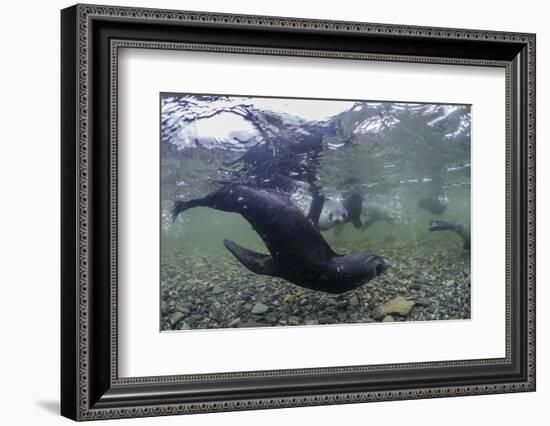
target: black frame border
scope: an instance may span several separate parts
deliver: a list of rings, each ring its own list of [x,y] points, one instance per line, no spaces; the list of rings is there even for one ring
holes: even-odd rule
[[[497,393],[535,390],[535,37],[531,34],[360,23],[85,5],[76,5],[61,12],[61,127],[62,197],[61,370],[61,414],[75,420],[191,413]],[[506,314],[510,325],[506,359],[357,367],[331,367],[316,369],[119,379],[117,372],[116,345],[116,258],[117,254],[116,193],[116,113],[116,50],[124,46],[166,49],[192,48],[201,51],[310,56],[336,58],[404,61],[505,67],[507,72],[507,248],[506,271],[510,307]]]

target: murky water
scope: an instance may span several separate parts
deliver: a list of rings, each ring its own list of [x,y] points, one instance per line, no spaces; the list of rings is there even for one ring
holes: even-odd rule
[[[465,228],[469,245],[470,200],[470,106],[464,105],[418,104],[165,94],[161,99],[161,324],[162,330],[324,324],[427,320],[466,319],[470,317],[470,255],[465,243]],[[355,227],[353,223],[328,223],[331,228],[320,232],[336,253],[369,252],[388,258],[391,265],[385,272],[354,290],[335,295],[304,288],[281,278],[255,274],[243,266],[222,244],[226,238],[248,249],[268,254],[266,246],[258,234],[241,215],[204,207],[190,208],[172,222],[171,211],[175,200],[189,200],[202,197],[228,184],[234,182],[281,192],[287,196],[307,215],[312,198],[313,187],[326,197],[325,207],[343,205],[348,193],[358,194],[363,198],[361,222],[365,229]],[[444,221],[443,230],[429,231],[430,221]],[[336,207],[323,212],[325,220]]]

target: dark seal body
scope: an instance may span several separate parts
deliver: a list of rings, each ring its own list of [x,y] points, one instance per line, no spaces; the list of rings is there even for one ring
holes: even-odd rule
[[[353,223],[353,226],[358,229],[362,227],[361,215],[363,206],[364,196],[357,192],[349,192],[344,194],[343,199],[343,204],[347,211],[347,222]]]
[[[249,222],[265,243],[270,255],[261,254],[244,248],[231,241],[224,240],[224,245],[242,264],[255,273],[280,277],[302,287],[332,293],[341,293],[354,289],[382,273],[389,264],[386,259],[370,253],[356,253],[345,255],[340,255],[334,252],[316,227],[283,192],[235,184],[229,184],[203,198],[191,200],[186,202],[178,201],[174,204],[173,215],[174,219],[182,212],[190,208],[201,206],[228,212],[239,213]]]

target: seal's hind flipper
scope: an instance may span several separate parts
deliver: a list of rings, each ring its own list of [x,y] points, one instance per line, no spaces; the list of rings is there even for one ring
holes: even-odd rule
[[[274,275],[276,269],[273,260],[271,256],[255,252],[244,248],[232,241],[224,240],[224,245],[237,259],[241,263],[250,270],[255,273],[265,275]]]
[[[430,232],[434,231],[451,230],[455,230],[456,227],[455,224],[449,222],[439,221],[431,221],[429,222],[428,231]]]
[[[188,209],[187,205],[184,201],[178,200],[176,201],[175,201],[173,206],[171,212],[172,221],[175,221],[179,214]]]
[[[203,198],[195,199],[187,201],[177,200],[175,201],[171,211],[172,220],[175,221],[179,214],[191,208],[200,207],[211,207],[212,201],[212,196],[210,195]]]

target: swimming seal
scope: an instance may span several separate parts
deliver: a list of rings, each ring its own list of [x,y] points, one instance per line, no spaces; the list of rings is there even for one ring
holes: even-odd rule
[[[461,237],[464,241],[463,248],[465,250],[470,250],[470,242],[471,244],[470,235],[470,225],[463,223],[455,223],[440,221],[430,221],[428,229],[429,232],[436,231],[449,230],[455,233]]]
[[[238,213],[249,222],[265,243],[270,255],[258,253],[242,247],[232,241],[224,240],[225,247],[236,257],[238,261],[254,273],[278,277],[305,288],[336,294],[354,289],[383,273],[390,263],[384,258],[370,253],[354,253],[343,255],[335,253],[323,237],[316,226],[312,224],[286,194],[269,189],[252,187],[239,184],[228,184],[202,198],[185,201],[176,201],[172,211],[174,221],[179,214],[190,208],[202,206],[228,212]]]
[[[319,229],[325,231],[345,223],[348,217],[348,213],[346,209],[343,204],[338,201],[333,199],[327,198],[323,204],[321,214],[318,223]]]
[[[342,205],[346,212],[346,216],[345,220],[341,223],[336,225],[334,232],[335,237],[336,236],[340,235],[343,230],[346,223],[352,223],[356,229],[362,228],[363,224],[362,223],[361,217],[363,206],[363,195],[358,192],[354,191],[350,191],[342,193]]]

